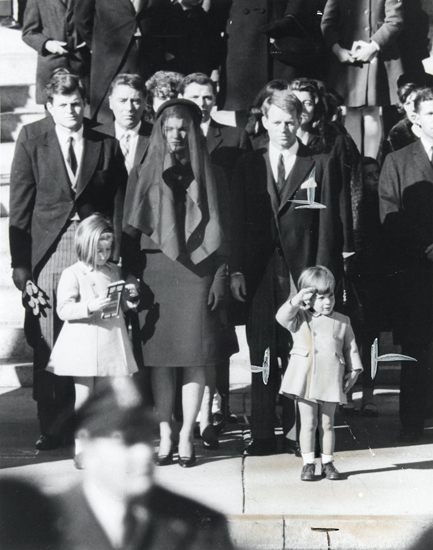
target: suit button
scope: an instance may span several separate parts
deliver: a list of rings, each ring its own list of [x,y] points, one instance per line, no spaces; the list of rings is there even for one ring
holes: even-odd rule
[[[317,336],[317,333],[315,332],[313,332],[313,336]]]
[[[243,10],[243,14],[247,15],[248,14],[250,13],[250,10],[246,8],[246,9]]]
[[[318,350],[315,350],[314,353],[317,354],[318,354]]]
[[[338,353],[336,352],[335,351],[335,356],[338,357]]]

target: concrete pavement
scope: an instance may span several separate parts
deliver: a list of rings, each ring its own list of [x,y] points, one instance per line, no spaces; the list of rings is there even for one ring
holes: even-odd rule
[[[243,458],[241,454],[244,442],[249,435],[243,408],[244,399],[234,398],[232,404],[243,423],[230,425],[221,438],[220,450],[204,451],[200,440],[196,439],[197,465],[190,469],[180,469],[177,464],[155,469],[158,481],[169,488],[197,499],[228,514],[232,535],[239,548],[251,550],[314,549],[398,549],[419,548],[415,542],[433,522],[433,425],[429,425],[422,440],[416,445],[400,446],[395,440],[398,427],[398,391],[390,387],[378,388],[377,400],[381,414],[378,419],[337,417],[335,464],[343,474],[343,480],[334,482],[319,478],[310,484],[299,480],[302,461],[292,455],[282,454],[267,457]],[[48,492],[55,493],[80,480],[82,473],[73,467],[71,448],[48,452],[36,452],[34,443],[39,434],[31,388],[3,389],[0,398],[0,476],[15,475],[37,482]],[[328,534],[323,529],[332,529]]]

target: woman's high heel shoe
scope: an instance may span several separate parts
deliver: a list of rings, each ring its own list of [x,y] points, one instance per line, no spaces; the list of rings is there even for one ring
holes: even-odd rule
[[[192,467],[196,462],[196,458],[195,451],[194,448],[191,457],[183,457],[179,456],[178,459],[178,465],[184,468]]]
[[[165,466],[169,465],[173,463],[173,449],[166,455],[160,455],[162,456],[157,455],[155,459],[155,464],[158,466]]]

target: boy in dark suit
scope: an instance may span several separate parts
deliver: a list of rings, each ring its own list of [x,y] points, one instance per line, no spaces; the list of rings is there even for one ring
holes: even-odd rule
[[[269,348],[270,377],[267,384],[263,383],[261,373],[252,373],[252,397],[251,442],[243,452],[247,455],[268,455],[276,452],[274,428],[276,396],[280,386],[279,361],[286,367],[289,353],[288,333],[283,333],[277,325],[275,315],[281,305],[297,292],[295,284],[304,268],[316,265],[323,265],[329,268],[337,279],[341,272],[342,262],[342,230],[338,207],[337,172],[326,155],[314,155],[296,139],[302,108],[300,101],[288,91],[281,91],[268,98],[263,105],[263,123],[269,134],[269,146],[244,155],[236,166],[233,181],[230,273],[232,293],[235,299],[246,302],[247,310],[246,330],[252,365],[262,366],[265,354]],[[283,430],[286,436],[284,449],[295,453],[294,442],[286,437],[294,423],[294,404],[283,398]],[[308,185],[314,185],[315,200],[327,207],[322,209],[298,208],[292,200],[307,200]]]
[[[32,280],[47,294],[48,305],[39,316],[32,342],[34,346],[34,395],[37,401],[41,435],[36,444],[38,450],[50,450],[62,444],[65,436],[60,427],[60,418],[73,403],[72,381],[67,377],[57,377],[45,371],[52,347],[62,325],[57,315],[55,299],[57,284],[62,271],[76,261],[74,246],[74,234],[79,221],[96,211],[115,218],[116,227],[120,228],[122,207],[127,175],[119,145],[114,139],[83,126],[84,102],[84,91],[78,78],[71,74],[54,74],[46,89],[47,107],[54,122],[54,128],[33,138],[17,144],[11,172],[10,221],[10,244],[14,284],[21,291],[25,290],[27,281]]]

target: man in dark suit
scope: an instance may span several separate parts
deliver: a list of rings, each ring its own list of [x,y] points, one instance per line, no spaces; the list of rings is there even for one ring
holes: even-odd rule
[[[244,155],[237,164],[233,180],[230,274],[232,292],[235,299],[246,302],[247,308],[246,330],[252,365],[262,367],[265,355],[269,355],[270,372],[268,384],[263,383],[261,373],[252,373],[251,431],[252,440],[243,453],[247,455],[265,455],[274,453],[276,449],[274,427],[276,396],[280,386],[279,359],[283,367],[287,365],[289,350],[289,333],[277,325],[275,315],[279,307],[292,295],[296,294],[296,282],[305,268],[319,264],[330,268],[337,279],[341,272],[342,254],[342,230],[338,212],[338,186],[331,186],[332,166],[325,155],[314,155],[296,139],[302,107],[298,99],[288,91],[280,91],[265,101],[263,108],[263,123],[269,134],[269,146]],[[293,435],[288,441],[287,435],[294,424],[294,406],[291,400],[283,398],[283,430],[286,435],[284,450],[295,452]],[[315,200],[325,205],[325,209],[298,208],[291,200],[307,200],[308,185],[315,185]]]
[[[41,0],[29,0],[25,11],[22,38],[25,43],[38,52],[36,83],[36,103],[45,104],[44,90],[54,70],[61,67],[73,69],[81,79],[87,92],[89,88],[90,66],[90,52],[86,44],[78,35],[74,21],[74,0],[52,0],[48,2]]]
[[[433,87],[419,91],[415,100],[416,122],[421,137],[416,142],[387,156],[381,174],[379,182],[380,213],[389,254],[390,309],[392,313],[394,342],[401,345],[402,353],[415,358],[418,363],[402,362],[400,389],[400,413],[401,429],[398,440],[405,442],[415,442],[421,438],[427,411],[432,406],[431,391],[431,379],[433,332],[433,171],[432,163],[433,141]]]
[[[37,401],[41,435],[35,446],[40,450],[49,450],[63,444],[64,436],[60,424],[61,415],[73,402],[73,386],[70,377],[58,377],[45,371],[51,350],[61,328],[61,322],[57,316],[55,295],[58,281],[62,271],[76,261],[74,245],[74,234],[79,221],[97,211],[109,216],[115,216],[115,203],[121,211],[127,175],[119,145],[114,139],[83,126],[84,100],[84,91],[77,76],[69,74],[55,74],[46,88],[48,110],[54,122],[54,128],[17,145],[11,171],[10,219],[10,244],[14,284],[20,291],[25,290],[27,281],[32,280],[47,294],[48,305],[38,317],[37,333],[33,335],[35,376],[34,381],[34,394]],[[120,221],[121,213],[116,216]]]
[[[155,72],[164,66],[164,54],[161,43],[165,15],[170,6],[170,0],[76,0],[75,15],[76,28],[85,41],[92,53],[90,105],[91,109],[90,117],[102,123],[109,122],[113,119],[108,104],[108,91],[113,78],[120,73],[137,73],[146,80]]]
[[[202,121],[201,126],[206,139],[208,151],[211,157],[212,163],[221,167],[225,172],[230,185],[234,168],[237,161],[242,154],[251,150],[252,148],[250,140],[246,131],[240,128],[225,125],[218,123],[212,119],[211,114],[216,102],[216,83],[203,73],[194,73],[185,77],[181,83],[179,89],[179,96],[194,102],[199,106],[202,112]]]
[[[108,96],[110,108],[114,116],[114,121],[98,126],[97,131],[114,137],[119,141],[125,160],[125,165],[129,173],[134,166],[143,162],[144,157],[152,130],[152,125],[142,118],[146,104],[146,88],[143,80],[138,74],[118,74],[111,84]]]
[[[93,550],[112,550],[116,548],[135,550],[203,549],[210,550],[233,550],[224,515],[194,501],[174,493],[154,484],[154,451],[153,442],[156,436],[155,421],[149,411],[143,407],[142,397],[132,379],[126,377],[112,382],[98,395],[92,395],[77,414],[77,434],[81,447],[80,459],[84,468],[81,484],[67,491],[58,498],[63,530],[63,549],[76,550],[87,548]]]

